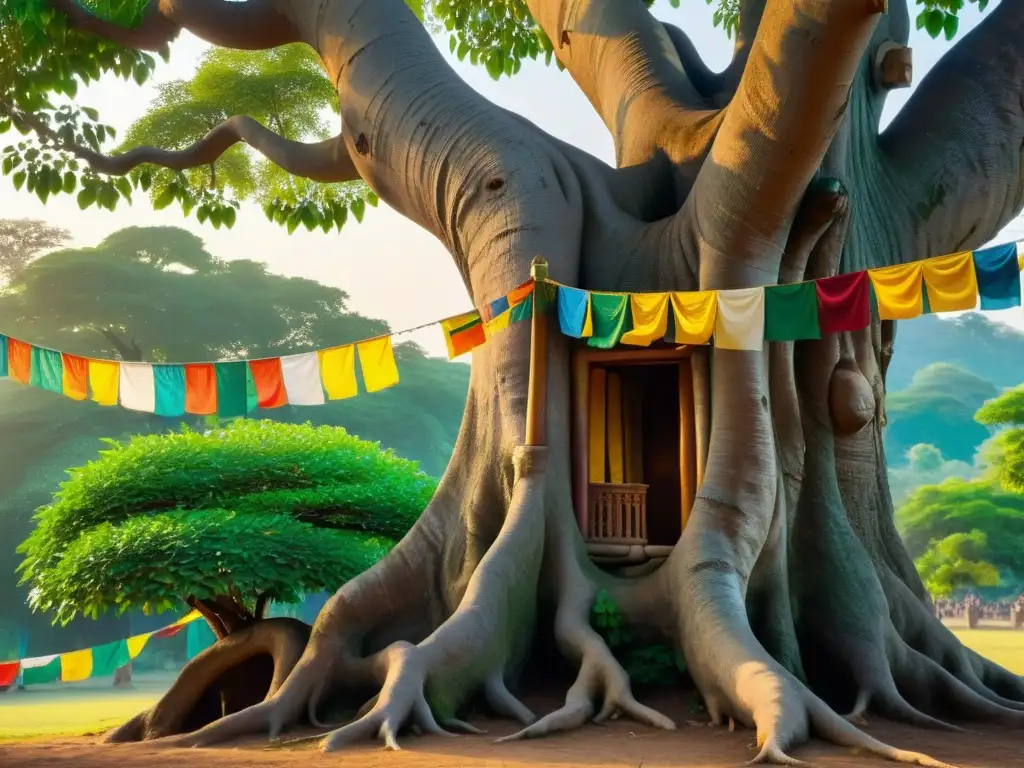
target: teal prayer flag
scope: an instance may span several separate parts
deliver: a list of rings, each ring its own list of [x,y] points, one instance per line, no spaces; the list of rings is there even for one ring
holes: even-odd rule
[[[31,346],[31,368],[30,385],[42,389],[59,394],[63,392],[63,364],[60,352]]]
[[[511,309],[510,323],[513,324],[532,317],[533,309],[533,294],[531,293],[527,298],[516,305]]]
[[[185,402],[186,392],[184,367],[180,365],[153,365],[155,392],[155,413],[160,416],[171,417],[177,417],[185,414]]]
[[[4,335],[0,335],[0,377],[6,377],[9,375],[8,366],[8,359],[7,348],[8,350],[7,337]]]
[[[186,633],[186,653],[188,660],[191,660],[208,648],[216,643],[217,639],[208,623],[204,621],[193,621],[188,625]]]
[[[817,293],[813,282],[800,283],[772,286],[765,288],[765,340],[778,342],[821,338],[821,334],[818,315],[818,304]]]
[[[56,655],[50,662],[42,666],[34,667],[26,667],[24,662],[22,666],[22,681],[24,686],[46,684],[58,681],[60,677],[61,666],[60,657]]]
[[[1016,243],[1008,243],[990,248],[973,252],[973,257],[979,290],[981,310],[999,310],[1021,306],[1021,288]]]
[[[259,398],[251,368],[247,363],[246,368],[246,414],[250,413],[258,409],[259,405]]]
[[[113,642],[92,648],[93,665],[91,677],[97,677],[112,676],[117,670],[131,661],[126,639]]]
[[[245,416],[246,412],[246,390],[247,364],[242,362],[215,363],[215,370],[217,386],[217,415],[221,418],[229,418]]]
[[[583,337],[589,305],[590,297],[589,292],[580,289],[561,286],[558,289],[558,310],[560,330],[565,335],[578,339]]]
[[[587,340],[588,345],[596,348],[609,349],[618,344],[622,336],[632,329],[632,316],[630,306],[630,298],[628,294],[613,294],[591,293],[591,313],[593,329],[593,336]]]

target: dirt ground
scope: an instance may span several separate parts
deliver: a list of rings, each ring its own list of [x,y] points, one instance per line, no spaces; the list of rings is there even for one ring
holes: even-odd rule
[[[401,753],[384,751],[378,744],[363,744],[329,756],[318,752],[315,741],[276,748],[259,739],[234,743],[215,750],[173,750],[142,745],[98,746],[96,737],[0,744],[0,767],[7,768],[206,768],[213,763],[219,768],[337,768],[526,768],[567,768],[572,765],[599,768],[734,768],[753,758],[753,731],[708,727],[680,706],[650,698],[645,700],[675,719],[680,729],[675,732],[658,732],[624,720],[604,726],[590,725],[578,731],[541,740],[499,745],[492,740],[513,730],[513,724],[506,721],[476,721],[477,726],[489,729],[488,736],[461,736],[453,739],[405,736]],[[961,768],[1024,768],[1024,739],[1020,732],[983,726],[968,734],[937,733],[871,719],[866,731],[900,748],[922,751]],[[850,751],[814,742],[794,752],[796,757],[825,768],[858,768],[884,765],[880,760],[853,755]],[[539,711],[547,711],[539,702],[533,702]],[[287,734],[290,739],[304,734]]]

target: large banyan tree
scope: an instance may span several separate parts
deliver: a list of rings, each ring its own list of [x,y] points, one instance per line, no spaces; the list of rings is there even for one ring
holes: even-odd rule
[[[554,280],[595,291],[728,289],[796,282],[975,248],[994,236],[1022,207],[1024,1],[1003,0],[939,62],[884,132],[879,120],[888,90],[909,80],[909,10],[903,0],[733,0],[719,10],[735,37],[734,58],[723,72],[710,72],[683,31],[659,21],[642,0],[438,0],[413,8],[401,0],[155,0],[130,8],[64,0],[8,0],[0,122],[28,135],[3,167],[42,196],[80,189],[79,203],[108,207],[171,168],[158,202],[201,207],[215,224],[234,221],[234,201],[216,184],[189,188],[189,174],[242,142],[300,183],[334,189],[361,180],[392,208],[427,229],[447,247],[476,305],[498,297],[522,282],[535,255],[543,255]],[[370,691],[372,699],[352,720],[323,738],[325,750],[377,736],[393,747],[403,726],[430,732],[461,728],[460,711],[477,696],[524,727],[514,738],[545,735],[621,714],[662,729],[674,723],[635,699],[629,676],[589,619],[598,594],[610,596],[630,626],[680,652],[711,718],[757,728],[758,762],[789,763],[788,751],[811,734],[900,762],[942,764],[881,744],[853,724],[864,710],[929,728],[969,718],[1024,724],[1024,681],[964,648],[938,620],[894,526],[882,447],[886,369],[893,352],[895,325],[875,320],[867,330],[798,343],[771,343],[760,353],[704,347],[693,353],[701,481],[687,526],[667,562],[644,577],[622,579],[591,564],[573,516],[570,474],[570,349],[565,337],[548,341],[546,447],[525,446],[531,329],[523,322],[475,351],[462,433],[436,495],[410,533],[379,564],[341,587],[323,609],[301,657],[259,703],[171,739],[204,746],[249,733],[271,734],[312,720],[339,694]],[[227,49],[264,50],[298,43],[313,51],[337,93],[341,132],[308,144],[239,113],[192,145],[105,152],[97,115],[49,101],[108,71],[146,80],[156,59],[182,30]],[[430,38],[431,20],[447,25],[456,48],[496,76],[518,72],[520,59],[552,53],[584,92],[614,138],[615,169],[489,102],[458,78]],[[535,646],[552,644],[579,670],[561,708],[536,718],[513,693]],[[339,222],[337,199],[267,199],[267,214],[290,225]],[[958,3],[929,3],[921,19],[931,32],[955,35]]]

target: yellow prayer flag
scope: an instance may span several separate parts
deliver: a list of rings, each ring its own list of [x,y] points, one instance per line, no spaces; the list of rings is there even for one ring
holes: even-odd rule
[[[336,400],[354,397],[358,394],[358,388],[355,367],[355,348],[351,345],[319,351],[321,378],[329,399]]]
[[[869,270],[868,274],[874,288],[880,320],[904,320],[918,317],[923,312],[922,281],[922,266],[920,262]]]
[[[119,363],[114,361],[88,360],[88,368],[89,384],[92,391],[92,399],[99,404],[105,406],[112,406],[118,403],[120,371]]]
[[[968,251],[921,261],[930,310],[932,313],[972,310],[978,305],[978,285],[972,253]]]
[[[512,312],[511,307],[485,323],[485,332],[488,338],[494,334],[509,328]]]
[[[703,345],[708,343],[715,328],[717,312],[717,295],[715,291],[701,291],[699,292],[676,292],[671,294],[671,300],[675,325],[675,343],[680,344]]]
[[[61,682],[75,682],[87,680],[92,674],[93,665],[92,649],[86,649],[60,655],[61,677]]]
[[[194,610],[177,620],[172,626],[186,625],[201,618],[202,614],[198,610]]]
[[[368,393],[376,392],[397,385],[399,381],[399,375],[394,355],[391,336],[376,339],[356,344],[365,387]]]
[[[667,333],[669,297],[669,293],[655,293],[651,294],[631,294],[630,299],[633,322],[633,329],[622,336],[620,343],[645,347],[664,337]]]
[[[134,659],[139,656],[153,633],[147,633],[140,635],[134,636],[127,639],[127,646],[130,659]]]

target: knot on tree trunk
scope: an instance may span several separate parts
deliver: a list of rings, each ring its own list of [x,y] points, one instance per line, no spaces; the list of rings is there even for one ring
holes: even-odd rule
[[[547,467],[547,448],[543,446],[518,446],[513,453],[514,477],[515,482],[523,478],[544,473]]]
[[[850,361],[841,361],[833,371],[830,381],[829,398],[830,413],[834,428],[837,433],[847,435],[856,433],[873,420],[876,410],[876,401],[871,385],[863,374]]]

